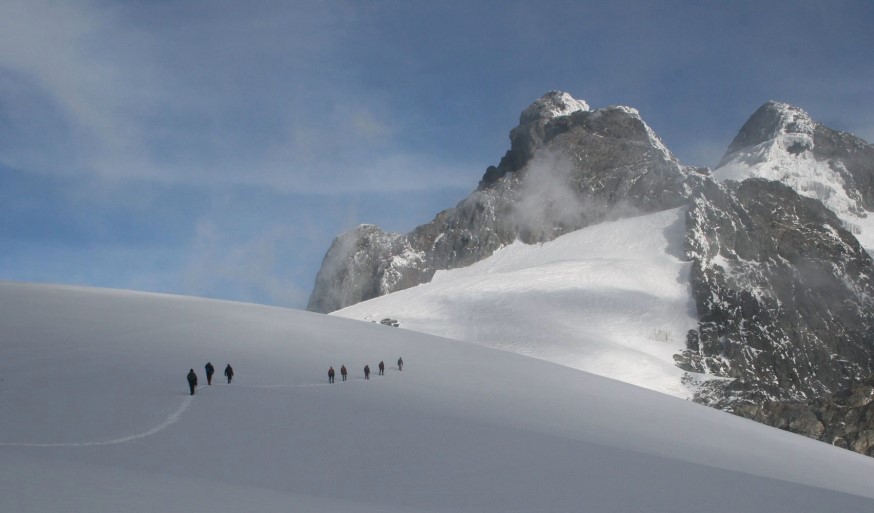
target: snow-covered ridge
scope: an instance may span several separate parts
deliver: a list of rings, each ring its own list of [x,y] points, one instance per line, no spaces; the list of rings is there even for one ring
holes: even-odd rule
[[[528,122],[539,119],[546,120],[569,115],[581,111],[589,111],[591,107],[584,101],[573,98],[569,93],[558,91],[551,91],[533,103],[523,111],[520,117],[520,123]]]
[[[807,112],[800,108],[785,103],[774,101],[768,103],[777,113],[780,128],[782,132],[788,134],[804,134],[812,136],[815,128],[815,123],[811,118]]]

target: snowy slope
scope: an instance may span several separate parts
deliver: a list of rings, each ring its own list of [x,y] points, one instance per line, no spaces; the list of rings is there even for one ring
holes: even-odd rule
[[[173,296],[0,282],[0,462],[0,512],[133,512],[348,511],[607,512],[770,512],[871,511],[874,503],[870,482],[874,460],[698,405],[532,358],[388,327],[298,311]],[[230,361],[238,373],[233,383],[203,388],[189,397],[184,377],[190,366],[200,373],[207,358],[220,370]],[[325,369],[345,362],[351,369],[351,382],[327,385]],[[387,361],[387,374],[363,381],[361,366]],[[392,364],[402,354],[407,364],[401,373]]]
[[[518,242],[469,267],[436,273],[433,282],[366,301],[331,314],[361,320],[397,319],[403,328],[517,352],[684,398],[691,392],[681,381],[685,373],[674,364],[673,356],[684,349],[686,332],[697,327],[697,316],[689,285],[689,263],[682,261],[684,238],[684,209],[676,209],[594,225],[536,246]]]

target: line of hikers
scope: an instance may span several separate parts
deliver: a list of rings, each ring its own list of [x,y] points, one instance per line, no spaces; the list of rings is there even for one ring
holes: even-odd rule
[[[196,387],[198,383],[198,378],[192,367],[187,376],[191,396],[195,394]],[[215,367],[208,361],[204,368],[205,370],[208,385],[212,385],[212,377],[215,371]],[[227,383],[230,384],[234,375],[234,370],[229,363],[224,370],[224,374],[227,379]]]
[[[191,395],[195,394],[198,381],[197,375],[192,368],[187,375],[187,379]],[[211,362],[207,362],[204,368],[205,370],[208,385],[212,385],[212,379],[215,369]],[[229,385],[234,375],[234,371],[229,363],[223,371]],[[342,381],[346,381],[348,373],[347,368],[342,364],[340,370]],[[329,383],[334,383],[335,372],[333,367],[329,367],[328,373]],[[370,373],[370,369],[369,365],[364,365],[364,378],[369,381]],[[384,362],[380,361],[378,365],[379,375],[383,375],[385,368]],[[403,371],[403,359],[399,357],[397,363],[399,371]]]
[[[335,377],[335,369],[331,366],[328,370],[328,377],[329,383],[334,383]],[[346,366],[341,364],[340,372],[342,381],[346,381],[348,373]],[[364,367],[364,379],[369,381],[370,373],[370,368],[367,363]],[[380,361],[378,365],[379,375],[384,375],[385,366],[384,361]],[[403,371],[403,359],[399,357],[397,362],[399,371]]]

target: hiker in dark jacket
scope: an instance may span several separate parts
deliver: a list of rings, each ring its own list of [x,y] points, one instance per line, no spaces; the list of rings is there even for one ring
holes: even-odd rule
[[[399,370],[401,370],[402,372],[403,364],[403,359],[399,357],[398,362],[397,362]]]
[[[208,385],[211,385],[212,376],[213,376],[215,370],[211,362],[207,362],[205,366],[205,371],[207,379]]]
[[[333,368],[334,367],[329,367],[328,374],[329,379],[329,383],[334,383],[334,380],[335,372]]]
[[[347,377],[347,370],[345,366],[346,365],[342,365],[340,370],[342,381],[346,381]]]
[[[190,371],[187,376],[187,380],[189,385],[191,395],[194,395],[197,384],[197,376],[193,370],[194,369],[190,369]]]
[[[364,370],[364,372],[365,380],[369,380],[370,370],[369,365],[365,365]]]
[[[234,371],[232,367],[231,367],[229,363],[224,370],[224,374],[227,378],[227,383],[230,384],[234,375]]]
[[[379,375],[384,375],[384,370],[385,366],[383,361],[380,361],[378,365],[379,373]]]

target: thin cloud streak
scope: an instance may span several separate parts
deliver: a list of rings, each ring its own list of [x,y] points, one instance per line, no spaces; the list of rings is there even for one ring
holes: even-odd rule
[[[357,87],[350,73],[322,63],[337,62],[337,48],[346,37],[342,23],[327,22],[328,14],[317,8],[307,12],[284,12],[285,19],[294,14],[293,30],[268,17],[269,12],[215,14],[218,25],[200,25],[195,21],[184,27],[140,27],[123,8],[102,9],[91,3],[52,4],[12,1],[1,6],[0,70],[12,80],[32,86],[29,101],[46,114],[63,120],[65,130],[40,137],[35,115],[25,145],[0,144],[0,159],[11,168],[67,175],[89,175],[108,180],[147,180],[161,183],[212,186],[253,185],[295,192],[341,194],[353,191],[426,189],[433,186],[467,187],[476,181],[467,165],[444,161],[429,153],[413,153],[400,147],[394,135],[408,128],[386,120],[402,118],[392,112],[392,105]],[[259,53],[266,62],[246,62]],[[213,7],[208,3],[202,4],[208,15]],[[238,66],[228,70],[228,61]]]
[[[107,180],[147,180],[160,183],[205,186],[249,185],[303,193],[342,194],[354,191],[422,190],[439,185],[471,189],[486,165],[497,163],[498,153],[483,161],[447,154],[428,144],[413,149],[406,139],[410,133],[427,140],[431,121],[414,99],[424,91],[403,91],[406,72],[431,75],[411,49],[439,41],[425,34],[408,49],[394,39],[417,36],[393,11],[413,15],[409,8],[393,9],[391,3],[367,9],[356,4],[304,2],[292,6],[276,1],[247,6],[226,2],[188,2],[184,4],[99,4],[87,1],[59,3],[11,0],[0,7],[0,74],[27,91],[30,115],[18,114],[16,130],[30,137],[0,137],[0,161],[13,168],[59,174],[88,175]],[[523,63],[543,60],[555,77],[543,82],[536,75],[521,77],[529,86],[510,109],[517,111],[545,90],[563,86],[593,105],[619,103],[639,108],[654,126],[666,125],[663,136],[682,159],[700,160],[700,142],[686,128],[681,139],[661,116],[697,116],[706,127],[699,104],[665,110],[665,87],[678,87],[687,68],[694,86],[712,71],[702,66],[716,53],[722,65],[774,92],[740,108],[747,114],[771,97],[800,104],[836,94],[870,96],[870,80],[841,80],[829,72],[800,84],[790,79],[798,94],[782,94],[799,59],[793,27],[804,26],[793,13],[770,19],[771,7],[752,17],[751,6],[742,2],[730,9],[693,9],[700,18],[695,26],[687,16],[664,17],[663,8],[630,1],[602,11],[584,3],[556,21],[547,9],[531,11],[520,4],[492,13],[495,28],[517,26],[502,38]],[[580,31],[550,30],[549,37],[530,28],[553,23],[563,29],[574,18],[594,32],[590,46],[570,60],[560,57],[579,43]],[[493,58],[486,34],[462,33],[474,61],[484,66]],[[854,9],[844,4],[822,14],[823,28],[833,32]],[[439,40],[449,55],[433,62],[439,70],[462,53],[461,45]],[[470,27],[460,21],[446,21],[453,7],[431,9],[434,23]],[[752,31],[727,47],[724,40],[743,21]],[[703,25],[712,26],[713,41],[699,46],[681,43],[703,36]],[[619,48],[600,42],[607,31],[629,43]],[[772,24],[777,31],[790,31],[789,42],[758,28]],[[61,121],[46,135],[40,120],[48,117]],[[591,69],[581,82],[578,71],[572,84],[568,72],[575,69]],[[481,8],[464,10],[473,20],[486,16]],[[379,77],[379,69],[367,69],[378,62],[392,78]],[[803,4],[801,12],[821,12],[815,4]],[[672,41],[661,34],[666,28],[678,34]],[[502,68],[512,67],[512,62],[497,59]],[[755,52],[767,59],[754,61]]]

